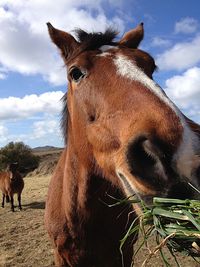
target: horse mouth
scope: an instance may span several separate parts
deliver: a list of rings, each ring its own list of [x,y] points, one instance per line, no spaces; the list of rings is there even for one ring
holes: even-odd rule
[[[187,199],[185,198],[194,199],[200,199],[200,192],[199,188],[197,188],[190,183],[189,180],[184,180],[180,179],[175,183],[167,186],[161,191],[155,191],[147,187],[143,184],[137,181],[137,179],[130,174],[125,173],[120,170],[119,169],[116,173],[118,178],[119,178],[126,196],[131,197],[136,196],[134,197],[140,200],[141,200],[148,206],[152,205],[154,196],[155,197],[164,197],[180,199]]]
[[[131,197],[134,196],[138,199],[144,201],[146,205],[152,205],[153,201],[153,197],[156,196],[160,195],[159,193],[149,188],[147,188],[143,185],[142,184],[139,186],[145,190],[141,190],[132,183],[134,182],[131,182],[129,177],[126,175],[120,170],[121,171],[117,171],[116,173],[118,177],[119,178],[124,190],[127,197]],[[130,178],[134,179],[133,177]]]

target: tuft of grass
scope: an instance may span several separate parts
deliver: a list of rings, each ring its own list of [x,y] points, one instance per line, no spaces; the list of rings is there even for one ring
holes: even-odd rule
[[[198,259],[200,256],[200,201],[186,199],[186,200],[163,198],[154,197],[153,204],[150,208],[145,206],[144,202],[134,199],[129,198],[116,203],[119,205],[127,201],[128,204],[140,203],[143,210],[143,214],[137,217],[132,223],[121,242],[120,247],[120,252],[128,237],[137,232],[140,232],[143,240],[134,254],[134,258],[143,246],[149,250],[149,256],[143,261],[142,267],[145,266],[152,256],[159,252],[164,265],[164,266],[168,267],[172,266],[163,252],[163,248],[166,246],[173,257],[177,267],[181,266],[180,265],[176,257],[177,252],[183,253],[184,255],[191,256],[196,262],[200,263]],[[156,236],[157,246],[152,250],[149,249],[148,240],[154,233]],[[139,219],[140,223],[138,225],[135,221]]]

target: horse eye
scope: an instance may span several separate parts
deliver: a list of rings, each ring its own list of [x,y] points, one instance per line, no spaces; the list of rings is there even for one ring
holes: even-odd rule
[[[73,81],[78,82],[85,76],[85,73],[81,71],[78,67],[74,67],[70,72],[69,74]]]

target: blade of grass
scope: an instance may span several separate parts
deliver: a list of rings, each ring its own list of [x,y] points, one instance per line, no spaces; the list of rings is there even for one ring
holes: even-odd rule
[[[180,214],[176,212],[169,211],[165,209],[161,208],[155,207],[152,212],[153,215],[162,216],[175,219],[182,220],[189,220],[188,216]]]
[[[172,248],[171,248],[167,246],[170,253],[174,259],[175,263],[176,263],[177,267],[181,267],[178,261],[176,256],[173,251]]]
[[[120,253],[123,254],[122,249],[123,246],[129,236],[135,232],[139,230],[139,226],[138,224],[135,226],[134,226],[136,222],[139,218],[140,217],[136,217],[131,224],[128,230],[125,235],[122,239],[121,241],[120,239]]]
[[[192,213],[190,213],[186,210],[181,211],[187,216],[192,224],[200,231],[200,226],[195,220],[195,218],[190,214]]]
[[[159,206],[163,204],[177,204],[175,205],[182,204],[189,204],[190,202],[190,200],[186,199],[187,200],[176,199],[164,198],[154,197],[153,199],[153,203],[156,207],[157,205]]]
[[[192,187],[194,190],[200,194],[200,191],[193,185],[189,182],[188,181],[188,185]]]
[[[162,250],[162,247],[160,250],[160,254],[163,261],[166,267],[173,267],[171,265],[167,260]],[[156,240],[158,246],[160,243],[159,234],[156,234]]]

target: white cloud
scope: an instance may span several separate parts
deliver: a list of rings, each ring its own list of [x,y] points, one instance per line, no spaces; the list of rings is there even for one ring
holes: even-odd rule
[[[167,70],[183,70],[192,67],[196,64],[200,62],[200,52],[199,54],[200,46],[200,36],[198,35],[190,42],[188,42],[178,43],[168,50],[164,52],[164,53],[157,56],[156,63],[160,69]]]
[[[1,98],[0,99],[0,118],[1,120],[16,119],[21,119],[28,118],[42,112],[45,113],[54,115],[59,113],[61,111],[62,105],[61,101],[59,100],[63,97],[63,92],[59,91],[54,91],[56,92],[47,92],[40,95],[33,94],[31,95],[27,95],[22,98],[15,97]]]
[[[75,28],[80,27],[86,30],[95,30],[100,31],[105,29],[108,25],[112,24],[122,30],[124,29],[124,20],[117,16],[107,19],[102,7],[104,0],[76,0],[59,0],[55,1],[43,0],[27,0],[1,0],[0,5],[0,26],[1,30],[0,35],[0,63],[10,71],[15,71],[26,75],[35,74],[41,74],[43,78],[53,84],[58,85],[64,84],[66,81],[65,71],[63,67],[63,63],[56,50],[51,43],[47,30],[46,22],[50,21],[55,27],[70,31]]]
[[[180,21],[176,22],[175,27],[175,33],[186,33],[184,34],[192,33],[196,32],[196,31],[198,27],[198,21],[196,19],[189,17],[185,17],[187,18],[182,18]]]
[[[0,147],[4,146],[10,142],[14,141],[15,142],[23,142],[31,146],[31,147],[47,145],[52,145],[62,147],[64,146],[61,129],[60,128],[60,124],[59,119],[55,116],[51,116],[47,115],[39,118],[41,120],[32,122],[32,120],[27,119],[25,124],[18,122],[20,121],[15,121],[6,125],[0,123]],[[24,132],[24,127],[26,127],[26,132]]]
[[[150,45],[155,46],[163,46],[161,47],[166,46],[167,46],[171,44],[172,43],[168,40],[160,37],[154,37],[152,40],[152,44]]]
[[[44,138],[44,137],[49,135],[54,136],[61,136],[61,134],[59,122],[58,120],[47,119],[47,120],[38,121],[33,124],[33,136],[32,134],[31,139],[40,138]]]
[[[200,109],[199,111],[200,103],[200,68],[196,67],[193,67],[184,72],[182,75],[178,75],[174,76],[166,81],[166,89],[165,87],[166,92],[171,99],[183,110],[187,110],[188,112],[191,116],[195,116],[200,115]]]
[[[5,126],[1,124],[0,127],[0,145],[2,142],[6,142],[7,140],[8,130],[6,126],[5,128]]]

